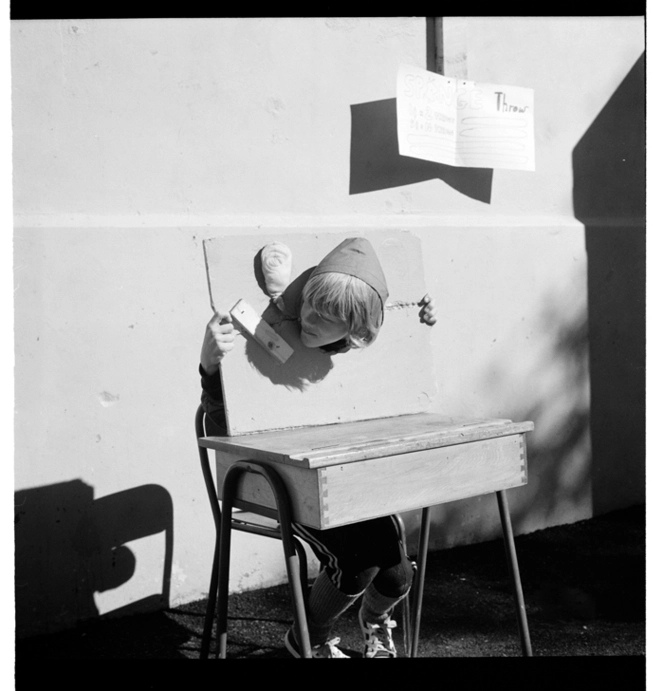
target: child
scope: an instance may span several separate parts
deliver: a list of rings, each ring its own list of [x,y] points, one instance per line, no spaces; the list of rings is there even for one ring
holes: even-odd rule
[[[331,636],[334,624],[344,611],[362,596],[359,619],[364,641],[364,658],[393,658],[397,655],[391,632],[396,625],[390,616],[394,607],[409,591],[413,576],[412,565],[406,554],[393,517],[383,517],[323,531],[293,523],[294,532],[309,544],[320,561],[322,568],[310,591],[307,618],[313,657],[348,658],[338,647],[339,639]],[[369,346],[377,337],[383,320],[388,291],[382,268],[370,243],[365,238],[348,238],[331,251],[307,277],[301,288],[295,281],[280,296],[280,307],[285,312],[299,318],[302,344],[310,348],[319,348],[332,354]],[[217,313],[208,324],[201,352],[202,402],[207,415],[219,428],[214,434],[227,434],[218,368],[224,356],[234,345],[234,329],[229,313]],[[436,322],[434,301],[426,294],[421,302],[420,320],[431,326]],[[292,656],[301,657],[295,631],[292,626],[286,634],[285,644]]]

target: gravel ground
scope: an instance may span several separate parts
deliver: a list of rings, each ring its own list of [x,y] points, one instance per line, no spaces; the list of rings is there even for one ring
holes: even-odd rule
[[[588,520],[516,537],[516,543],[534,657],[541,658],[603,658],[600,668],[615,682],[627,675],[631,689],[645,683],[645,507],[637,506]],[[520,644],[501,540],[433,552],[429,554],[418,652],[420,658],[448,658],[454,670],[453,658],[475,659],[474,671],[483,669],[481,658],[521,658]],[[16,650],[17,681],[20,671],[34,670],[33,660],[82,660],[197,659],[206,601],[202,600],[164,611],[121,618],[102,618],[71,631],[17,641]],[[231,595],[228,657],[238,659],[290,659],[281,642],[291,620],[287,585]],[[357,606],[353,606],[340,620],[338,628],[342,648],[352,657],[360,657],[361,641],[357,623]],[[621,659],[620,668],[607,658]],[[558,673],[566,667],[556,664]]]

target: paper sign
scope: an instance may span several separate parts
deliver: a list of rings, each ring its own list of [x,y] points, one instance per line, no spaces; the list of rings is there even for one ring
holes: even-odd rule
[[[480,83],[446,77],[420,68],[402,65],[399,69],[397,79],[397,121],[399,154],[454,166],[535,170],[534,145],[533,90],[529,88]]]

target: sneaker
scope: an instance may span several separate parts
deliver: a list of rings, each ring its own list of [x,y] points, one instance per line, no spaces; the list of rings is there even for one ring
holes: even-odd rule
[[[349,656],[343,653],[337,646],[340,641],[339,637],[328,640],[323,644],[316,646],[312,646],[312,658],[349,658]],[[300,658],[302,657],[299,647],[295,637],[294,629],[292,626],[286,633],[284,641],[286,647],[293,657]]]
[[[391,629],[396,627],[396,622],[388,617],[384,624],[374,624],[364,621],[360,611],[359,616],[359,621],[364,639],[364,658],[397,658],[397,652],[393,641]]]

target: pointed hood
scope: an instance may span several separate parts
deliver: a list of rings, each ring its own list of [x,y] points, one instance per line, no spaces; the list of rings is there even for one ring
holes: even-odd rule
[[[378,293],[384,310],[388,295],[387,283],[381,266],[377,256],[372,246],[366,238],[357,237],[346,239],[325,256],[311,274],[312,277],[322,273],[336,272],[351,275],[364,281],[368,284]]]

